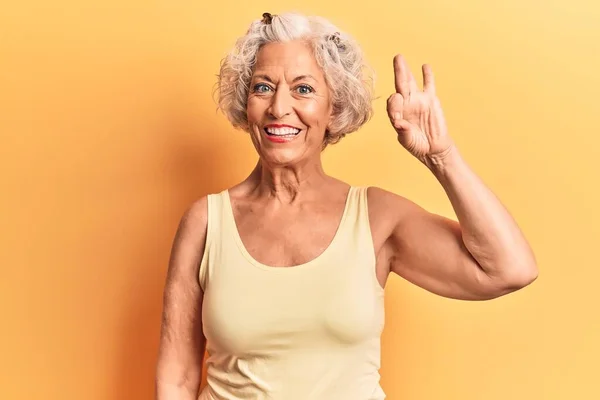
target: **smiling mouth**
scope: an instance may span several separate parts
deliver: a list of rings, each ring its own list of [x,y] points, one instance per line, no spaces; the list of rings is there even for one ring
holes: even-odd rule
[[[294,128],[290,127],[267,127],[263,129],[267,135],[275,137],[293,137],[298,135],[301,131],[301,129]]]

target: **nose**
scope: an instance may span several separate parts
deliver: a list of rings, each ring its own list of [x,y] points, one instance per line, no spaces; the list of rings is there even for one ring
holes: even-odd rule
[[[268,111],[274,119],[280,119],[285,116],[291,113],[292,109],[292,97],[289,92],[290,91],[280,89],[275,92],[276,93],[272,96],[272,100]]]

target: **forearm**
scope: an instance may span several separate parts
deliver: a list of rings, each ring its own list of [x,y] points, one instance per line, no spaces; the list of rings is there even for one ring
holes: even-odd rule
[[[201,371],[200,366],[192,368],[185,368],[179,364],[169,363],[165,360],[159,360],[157,367],[156,378],[156,400],[196,400],[198,395],[201,381]]]
[[[441,184],[449,198],[461,226],[462,236],[465,246],[486,273],[492,278],[510,282],[529,282],[537,276],[537,269],[534,255],[531,248],[514,219],[500,201],[467,164],[454,145],[446,154],[431,158],[428,162],[428,166]]]
[[[157,381],[156,386],[156,400],[197,400],[197,392],[192,391],[185,387],[176,384]]]

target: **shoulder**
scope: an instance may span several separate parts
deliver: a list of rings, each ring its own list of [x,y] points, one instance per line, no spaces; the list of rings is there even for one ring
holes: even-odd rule
[[[207,236],[208,222],[208,196],[203,196],[187,206],[180,218],[174,239],[171,257],[172,266],[179,269],[191,269],[190,273],[196,273],[192,270],[196,267],[203,254]]]
[[[414,202],[407,198],[387,190],[373,186],[368,186],[367,195],[370,213],[390,219],[394,220],[403,218],[412,214],[424,211],[423,208]]]
[[[200,262],[204,254],[207,235],[208,219],[208,196],[205,196],[188,205],[181,215],[172,243],[166,282],[165,293],[178,293],[181,291],[187,291],[190,293],[200,293],[200,287],[199,282],[196,278],[199,272]]]
[[[193,234],[205,234],[208,222],[208,196],[203,196],[187,206],[182,215],[179,222],[179,227],[181,231]]]
[[[426,210],[411,200],[405,197],[379,187],[369,186],[367,190],[367,198],[369,213],[369,217],[374,231],[378,232],[380,239],[385,242],[389,239],[405,225],[410,225],[410,221],[416,221],[429,214]]]

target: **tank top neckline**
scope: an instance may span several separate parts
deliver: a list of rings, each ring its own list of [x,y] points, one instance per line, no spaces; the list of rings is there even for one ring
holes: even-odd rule
[[[314,258],[304,263],[291,266],[283,267],[272,266],[264,264],[255,259],[248,251],[242,240],[236,223],[228,188],[223,193],[227,218],[233,232],[234,239],[242,255],[253,265],[261,269],[268,271],[272,271],[276,273],[284,273],[293,271],[297,271],[312,267],[316,265],[328,255],[339,239],[342,233],[348,214],[353,193],[357,188],[350,185],[346,198],[344,208],[340,222],[339,222],[333,237],[327,247],[318,255]]]

